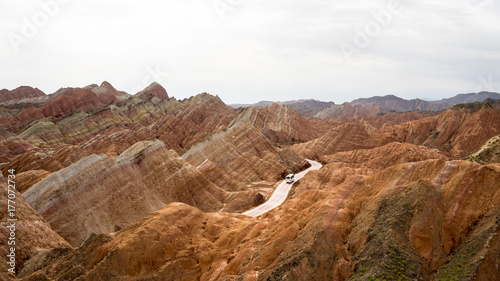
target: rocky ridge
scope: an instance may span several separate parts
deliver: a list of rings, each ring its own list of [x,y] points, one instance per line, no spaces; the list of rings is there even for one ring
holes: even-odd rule
[[[378,129],[358,120],[337,126],[320,138],[296,146],[292,149],[305,157],[316,158],[320,155],[329,155],[337,152],[378,147],[393,142],[410,143],[439,149],[448,156],[459,159],[468,155],[481,147],[489,138],[500,133],[500,111],[487,103],[482,103],[475,108],[456,106],[436,116],[385,127]]]
[[[45,96],[46,95],[42,91],[37,88],[33,88],[28,86],[21,86],[11,91],[4,89],[0,90],[0,104],[11,104],[17,102],[22,102],[27,99],[31,99]]]
[[[54,229],[74,246],[62,245],[42,248],[27,255],[18,276],[24,280],[124,280],[309,280],[446,279],[487,280],[500,275],[500,206],[500,165],[493,160],[487,165],[459,160],[480,148],[492,137],[499,134],[499,109],[489,102],[458,105],[439,114],[427,112],[396,113],[390,112],[368,116],[353,115],[322,120],[302,117],[288,107],[276,105],[260,109],[231,109],[217,97],[204,93],[185,100],[145,95],[134,96],[93,109],[77,110],[63,116],[50,116],[27,125],[8,117],[10,139],[14,136],[32,145],[6,155],[7,162],[1,169],[15,168],[18,173],[19,189],[23,195]],[[301,169],[304,156],[323,162],[323,168],[310,173],[294,185],[284,204],[262,216],[251,218],[236,213],[261,203],[273,189],[273,185],[287,174]],[[1,116],[17,116],[19,109],[5,108]]]
[[[500,178],[500,169],[498,165],[483,166],[465,161],[429,160],[395,165],[369,176],[355,175],[339,185],[318,178],[320,171],[311,174],[302,184],[322,187],[306,189],[283,206],[257,219],[234,214],[218,213],[205,213],[181,203],[173,203],[137,222],[115,233],[98,236],[74,252],[61,256],[44,269],[34,273],[26,281],[44,277],[59,278],[68,274],[64,269],[73,264],[82,264],[71,278],[119,280],[125,278],[157,280],[173,279],[180,280],[292,280],[350,280],[376,278],[397,278],[402,275],[409,279],[452,278],[468,276],[480,279],[500,273],[494,264],[499,262],[497,237],[500,225],[500,192],[495,186]],[[139,250],[143,255],[134,255]]]

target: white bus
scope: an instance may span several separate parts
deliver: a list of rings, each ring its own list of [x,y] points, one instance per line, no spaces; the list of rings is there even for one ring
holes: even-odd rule
[[[294,182],[294,174],[290,174],[286,176],[286,183],[290,184]]]

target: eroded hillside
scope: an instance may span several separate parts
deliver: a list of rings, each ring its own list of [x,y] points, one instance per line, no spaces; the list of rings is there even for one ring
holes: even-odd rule
[[[7,92],[0,111],[2,172],[15,169],[23,220],[20,232],[24,235],[17,275],[22,280],[413,280],[500,280],[500,167],[495,154],[500,127],[500,110],[490,102],[460,105],[441,112],[386,112],[375,106],[364,107],[347,105],[335,106],[324,112],[323,120],[302,116],[288,107],[276,104],[262,108],[229,108],[217,97],[205,93],[183,100],[172,99],[160,85],[154,84],[132,97],[104,82],[99,86],[62,89],[50,96],[29,88]],[[254,219],[240,213],[264,202],[278,182],[288,174],[305,169],[307,157],[324,163],[320,170],[310,172],[293,186],[284,204]],[[8,233],[2,231],[0,239],[4,241]],[[37,230],[26,234],[28,228]]]

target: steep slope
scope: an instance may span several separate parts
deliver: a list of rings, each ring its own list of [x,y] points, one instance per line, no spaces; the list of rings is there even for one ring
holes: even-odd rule
[[[98,95],[90,90],[77,88],[70,88],[63,90],[47,102],[40,106],[32,106],[19,113],[16,118],[16,124],[17,128],[22,128],[30,123],[34,120],[49,117],[61,117],[66,116],[73,112],[97,109],[118,101],[118,99],[113,94],[103,95]]]
[[[366,127],[361,121],[355,121],[354,122],[341,125],[335,127],[329,131],[323,136],[310,142],[294,145],[291,150],[306,158],[315,159],[319,159],[320,156],[333,154],[339,152],[359,149],[374,148],[373,139]]]
[[[334,154],[321,157],[322,161],[330,164],[334,163],[339,164],[343,167],[358,168],[365,168],[373,170],[377,172],[391,166],[404,163],[415,162],[431,159],[439,159],[446,160],[448,159],[443,153],[436,149],[432,149],[422,146],[417,146],[412,144],[395,142],[389,144],[371,149],[358,149],[349,151],[339,152]]]
[[[371,127],[375,128],[377,130],[382,128],[388,126],[398,125],[404,123],[423,119],[429,117],[433,117],[439,115],[439,112],[429,111],[414,111],[410,112],[405,112],[401,113],[397,112],[389,112],[375,116],[364,116],[362,119],[363,122]]]
[[[24,193],[27,202],[37,210],[53,227],[58,233],[74,246],[78,245],[92,233],[107,233],[141,218],[147,214],[160,208],[171,202],[185,202],[206,211],[213,211],[221,209],[225,196],[225,191],[208,181],[192,166],[187,163],[174,152],[167,150],[161,141],[137,143],[122,153],[119,157],[112,159],[104,155],[91,155],[60,171],[52,174],[33,186]]]
[[[234,214],[220,213],[207,214],[181,203],[173,203],[115,233],[98,236],[72,253],[62,254],[39,272],[27,272],[28,280],[39,278],[62,278],[72,272],[71,279],[92,280],[102,279],[111,280],[135,279],[162,280],[343,280],[395,279],[399,278],[420,279],[471,277],[479,280],[500,274],[500,270],[494,264],[500,262],[498,236],[500,229],[500,165],[483,166],[465,161],[428,160],[420,162],[396,165],[367,177],[353,176],[350,180],[338,185],[323,181],[319,171],[308,174],[300,185],[316,186],[310,190],[302,192],[282,206],[257,219]],[[69,271],[76,265],[79,269]]]
[[[0,174],[0,184],[2,187],[0,193],[0,221],[2,226],[0,229],[0,279],[5,280],[17,280],[13,275],[8,273],[8,269],[12,267],[6,263],[11,261],[7,256],[11,253],[11,248],[15,248],[15,269],[20,270],[28,259],[35,255],[39,251],[46,249],[61,248],[69,248],[70,246],[65,240],[52,230],[48,223],[26,202],[21,194],[12,188],[8,188],[9,184],[14,185],[17,181],[16,177],[10,177],[11,183]],[[13,210],[14,216],[10,216],[8,210]],[[16,228],[11,228],[13,223]],[[15,221],[10,220],[15,219]]]
[[[21,138],[40,148],[11,158],[9,163],[2,170],[13,168],[21,172],[33,169],[38,170],[56,171],[73,163],[84,157],[94,153],[112,156],[117,156],[130,146],[138,141],[158,139],[163,141],[169,149],[174,149],[180,154],[190,145],[199,141],[211,133],[225,128],[237,114],[234,110],[224,105],[219,98],[208,95],[201,95],[182,103],[173,99],[159,100],[143,100],[134,96],[125,101],[94,111],[77,111],[59,119],[54,117],[37,120],[19,134]]]
[[[45,170],[30,170],[30,171],[19,173],[16,176],[16,189],[21,193],[23,193],[33,185],[39,182],[51,174],[51,173]]]
[[[300,142],[305,142],[317,138],[325,133],[328,127],[328,123],[313,119],[307,119],[302,117],[295,111],[284,105],[272,104],[271,106],[258,109],[252,108],[248,108],[242,111],[238,118],[238,122],[249,122],[255,127],[261,130],[264,135],[273,143]]]
[[[397,164],[410,163],[433,159],[449,160],[446,156],[437,149],[432,149],[422,146],[418,146],[406,143],[400,143],[394,142],[386,145],[369,149],[357,149],[346,151],[338,152],[328,155],[319,156],[320,161],[325,163],[324,168],[317,172],[322,184],[329,184],[338,185],[347,181],[352,180],[352,176],[361,175],[365,176],[372,175],[392,166]],[[295,185],[291,197],[310,188],[310,185],[304,185],[299,183]],[[312,186],[314,189],[318,186]]]
[[[497,135],[488,140],[479,150],[468,156],[464,159],[471,161],[474,161],[484,165],[489,164],[500,163],[500,135]]]
[[[458,105],[436,116],[389,126],[384,126],[379,129],[366,122],[359,120],[332,128],[329,132],[320,138],[306,143],[295,145],[292,149],[301,155],[308,158],[317,158],[322,155],[329,155],[337,152],[353,150],[363,148],[373,148],[395,142],[408,143],[425,146],[438,149],[454,159],[460,159],[479,149],[489,138],[500,133],[500,110],[493,107],[487,103],[480,103],[471,108],[467,106]]]
[[[232,124],[225,130],[213,134],[190,148],[181,156],[188,162],[195,166],[199,166],[208,161],[225,174],[239,182],[255,182],[266,181],[275,182],[283,177],[292,170],[299,170],[301,163],[299,158],[293,155],[289,156],[281,157],[277,148],[258,130],[246,122],[237,122]]]
[[[159,99],[167,99],[169,98],[166,90],[159,84],[155,82],[152,83],[152,84],[147,87],[143,90],[137,93],[136,95],[140,97],[141,96],[151,96],[155,97]]]
[[[182,141],[181,146],[184,149],[188,148],[192,145],[200,141],[207,136],[215,132],[218,132],[226,128],[238,115],[239,112],[227,106],[218,96],[214,96],[207,93],[202,93],[181,102],[187,105],[178,108],[172,112],[177,118],[191,123],[191,131],[188,131],[184,140]]]
[[[107,81],[103,81],[100,86],[94,85],[96,84],[88,86],[90,90],[98,95],[112,95],[116,97],[120,101],[128,98],[130,95],[125,92],[121,91],[119,91]]]
[[[14,155],[21,154],[35,147],[16,135],[12,133],[7,131],[0,127],[0,163],[4,163],[11,159]]]
[[[136,142],[157,139],[163,141],[168,149],[172,149],[181,154],[190,151],[195,151],[201,145],[213,155],[200,161],[192,161],[193,165],[198,166],[208,159],[214,162],[206,162],[202,169],[213,174],[209,180],[217,181],[223,188],[234,191],[242,191],[240,187],[250,184],[254,186],[270,186],[285,173],[298,169],[303,164],[298,156],[286,149],[277,149],[270,140],[280,141],[308,140],[325,131],[326,123],[307,120],[288,108],[282,107],[275,111],[271,108],[258,110],[252,109],[240,111],[226,106],[218,97],[204,93],[185,100],[165,99],[161,100],[151,97],[144,99],[134,96],[126,100],[106,107],[95,112],[75,112],[62,118],[49,118],[38,120],[18,135],[39,148],[14,157],[0,169],[4,172],[9,169],[16,169],[19,173],[34,170],[41,170],[55,172],[74,163],[91,154],[105,154],[111,157],[116,157]],[[205,147],[202,143],[209,143],[211,139],[223,139],[222,144],[216,147],[209,145]],[[252,173],[254,164],[263,162],[262,171]],[[228,149],[222,146],[233,142],[233,136],[239,142]],[[226,167],[227,163],[240,163],[238,167]],[[256,184],[262,180],[267,183]]]
[[[494,108],[488,103],[478,104],[472,108],[465,106],[458,105],[444,112],[438,116],[394,126],[384,128],[376,132],[373,137],[379,145],[391,142],[406,142],[440,149],[442,151],[450,154],[453,158],[458,159],[462,158],[479,149],[489,138],[500,133],[500,110]]]
[[[83,88],[62,88],[50,95],[46,95],[37,89],[33,89],[29,87],[20,87],[22,93],[18,93],[18,89],[12,91],[7,94],[21,97],[21,99],[14,99],[3,103],[4,107],[0,107],[0,121],[4,126],[4,128],[12,132],[17,133],[22,130],[34,120],[47,117],[63,117],[76,111],[86,111],[97,110],[105,106],[127,98],[131,96],[124,92],[116,90],[110,83],[105,81],[99,86],[94,84]],[[7,89],[2,91],[7,93]]]

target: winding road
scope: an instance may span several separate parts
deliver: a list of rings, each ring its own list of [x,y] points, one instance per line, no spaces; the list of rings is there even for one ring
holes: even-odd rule
[[[283,203],[286,199],[293,183],[288,185],[284,179],[276,189],[273,193],[269,200],[253,209],[247,211],[241,214],[249,216],[256,217],[265,213],[275,208]],[[309,171],[321,169],[322,165],[317,162],[312,160],[306,159],[311,165],[311,167],[295,175],[295,179],[294,183],[299,180],[306,175]]]

